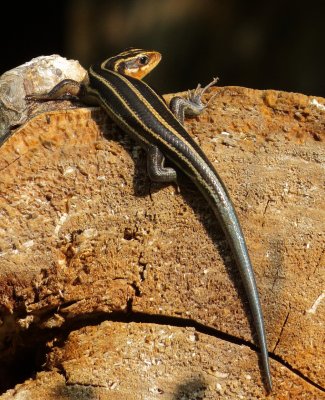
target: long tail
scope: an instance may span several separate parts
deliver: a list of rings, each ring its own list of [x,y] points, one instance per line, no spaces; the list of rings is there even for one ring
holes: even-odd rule
[[[214,212],[220,222],[228,241],[237,264],[245,290],[249,303],[251,312],[253,316],[255,328],[261,352],[262,362],[265,373],[268,391],[272,391],[272,383],[265,330],[264,321],[255,278],[252,266],[243,234],[235,210],[229,199],[228,207],[223,207],[222,211],[220,211],[220,206],[213,205]]]

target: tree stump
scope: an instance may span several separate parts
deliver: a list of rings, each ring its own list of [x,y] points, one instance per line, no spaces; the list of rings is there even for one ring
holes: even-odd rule
[[[266,394],[255,345],[251,316],[238,272],[223,234],[207,204],[190,181],[180,173],[179,187],[151,183],[146,173],[145,153],[113,124],[99,108],[76,108],[41,113],[19,129],[0,147],[0,381],[3,394],[0,399],[146,399],[264,399]],[[213,163],[229,191],[241,222],[254,268],[265,319],[274,387],[269,399],[324,399],[324,296],[325,233],[324,177],[325,100],[292,93],[256,90],[237,87],[212,88],[206,99],[218,93],[201,117],[186,121],[186,127]]]

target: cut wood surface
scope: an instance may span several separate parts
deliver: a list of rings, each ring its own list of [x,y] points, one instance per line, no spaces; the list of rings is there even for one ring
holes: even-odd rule
[[[1,388],[10,389],[0,398],[51,399],[238,399],[264,399],[266,395],[254,345],[254,331],[240,278],[223,234],[207,204],[190,181],[180,173],[178,187],[151,183],[147,177],[145,153],[114,126],[100,109],[78,108],[41,113],[16,131],[0,149],[0,370]],[[194,136],[221,176],[232,198],[244,231],[255,272],[265,319],[274,386],[270,399],[324,399],[324,319],[325,209],[324,205],[325,119],[325,99],[283,92],[254,90],[236,87],[212,89],[205,99],[217,92],[216,96],[202,116],[185,122],[189,133]]]

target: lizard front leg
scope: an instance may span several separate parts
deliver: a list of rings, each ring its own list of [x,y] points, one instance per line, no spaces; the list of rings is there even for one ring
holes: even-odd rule
[[[202,101],[202,97],[206,90],[215,84],[218,80],[218,78],[214,78],[209,84],[202,88],[199,83],[196,89],[188,92],[187,98],[185,98],[178,96],[172,98],[170,102],[170,108],[173,113],[181,124],[184,124],[184,120],[185,116],[196,116],[200,114],[208,105],[211,100],[215,97],[215,95],[211,97],[208,103],[204,104]]]
[[[204,104],[202,101],[202,97],[206,90],[217,82],[218,78],[214,78],[210,83],[203,88],[202,89],[200,83],[195,90],[189,92],[187,98],[185,98],[178,96],[172,98],[170,104],[170,108],[173,113],[182,125],[183,124],[185,116],[193,116],[198,115],[207,107],[208,103]],[[147,150],[147,169],[149,177],[153,182],[177,183],[177,174],[175,169],[169,167],[169,168],[164,167],[165,157],[158,147],[154,146],[150,146]]]
[[[37,94],[29,95],[25,97],[28,100],[42,101],[57,100],[74,100],[78,99],[79,100],[82,96],[84,91],[83,84],[79,82],[75,81],[71,79],[64,79],[55,86],[54,86],[50,92],[42,94]]]
[[[85,78],[81,83],[71,79],[65,79],[60,82],[55,86],[54,86],[50,92],[42,94],[37,94],[26,96],[26,100],[37,101],[61,100],[80,101],[88,105],[99,106],[100,104],[97,98],[89,93],[87,83],[89,78]]]

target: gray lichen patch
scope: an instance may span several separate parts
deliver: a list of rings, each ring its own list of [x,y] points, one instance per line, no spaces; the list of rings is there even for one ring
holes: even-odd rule
[[[54,86],[64,79],[72,79],[80,82],[84,79],[86,72],[79,62],[74,60],[68,60],[58,55],[52,55],[50,56],[42,56],[35,58],[28,62],[4,73],[0,78],[0,145],[10,134],[10,130],[26,122],[30,117],[38,112],[37,107],[31,108],[24,98],[29,95],[49,92]]]

